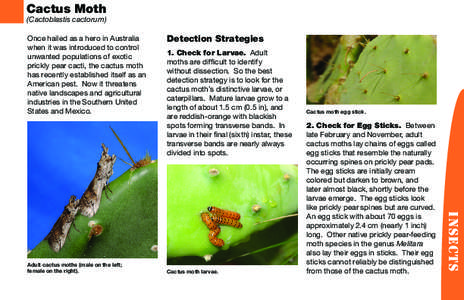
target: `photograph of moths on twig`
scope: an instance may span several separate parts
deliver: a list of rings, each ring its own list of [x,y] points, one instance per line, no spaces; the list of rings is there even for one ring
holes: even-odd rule
[[[298,167],[294,165],[168,165],[167,170],[167,265],[216,265],[223,264],[246,265],[296,265],[298,261]]]
[[[27,122],[27,139],[28,145],[27,170],[28,258],[154,258],[158,257],[157,248],[157,147],[158,133],[157,122],[38,122]]]
[[[306,104],[437,104],[437,41],[436,36],[430,35],[307,35],[306,40],[306,65],[307,89]]]

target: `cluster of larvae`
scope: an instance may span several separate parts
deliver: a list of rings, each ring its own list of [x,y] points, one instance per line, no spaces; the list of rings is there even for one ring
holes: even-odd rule
[[[209,240],[214,246],[219,247],[224,246],[224,240],[217,237],[221,231],[219,224],[222,224],[232,226],[236,228],[241,228],[242,224],[238,221],[240,218],[240,214],[232,211],[226,210],[221,209],[213,206],[208,207],[209,213],[205,212],[201,213],[201,218],[202,220],[210,230],[209,235]]]

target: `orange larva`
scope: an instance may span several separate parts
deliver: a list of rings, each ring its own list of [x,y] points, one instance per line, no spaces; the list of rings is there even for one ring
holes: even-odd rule
[[[221,231],[219,227],[218,227],[214,230],[210,230],[209,236],[209,241],[215,246],[220,247],[224,246],[224,242],[222,239],[218,238],[217,237],[217,236],[220,232]]]
[[[212,220],[208,213],[206,212],[202,212],[201,215],[202,220],[210,230],[216,230],[218,227],[216,223],[212,221]]]
[[[236,228],[242,228],[242,224],[237,220],[229,218],[219,216],[215,215],[213,215],[212,214],[211,219],[214,223],[227,225],[232,226]]]
[[[208,211],[212,213],[211,214],[221,217],[223,217],[235,220],[239,220],[240,218],[240,214],[232,211],[226,210],[221,209],[213,206],[209,206],[211,207],[208,207]]]

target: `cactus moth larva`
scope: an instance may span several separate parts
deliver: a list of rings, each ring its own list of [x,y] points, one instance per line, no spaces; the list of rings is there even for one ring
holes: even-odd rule
[[[213,230],[217,229],[217,224],[213,222],[211,218],[208,213],[205,212],[201,214],[202,221],[205,223],[208,228],[208,229]]]
[[[231,226],[237,228],[242,228],[242,224],[237,220],[229,218],[219,216],[215,215],[212,215],[211,218],[212,221],[218,224],[222,224]]]
[[[228,210],[221,209],[213,206],[209,206],[211,207],[208,207],[208,211],[212,213],[211,214],[221,217],[229,218],[230,219],[239,220],[240,218],[240,214],[232,211]]]
[[[221,231],[219,227],[218,227],[214,230],[210,230],[209,235],[209,241],[215,246],[220,247],[224,246],[224,242],[222,239],[218,238],[217,237],[217,236],[220,232]]]

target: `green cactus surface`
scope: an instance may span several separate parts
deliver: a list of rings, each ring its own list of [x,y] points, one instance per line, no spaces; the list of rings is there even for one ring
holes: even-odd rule
[[[157,258],[157,193],[158,181],[157,160],[148,165],[134,170],[128,170],[108,185],[107,190],[103,192],[101,203],[98,212],[91,218],[80,215],[76,216],[74,224],[71,228],[66,242],[61,250],[57,254],[51,250],[46,239],[40,243],[28,254],[28,258]],[[101,225],[102,230],[101,235],[92,235],[90,223]]]
[[[340,90],[350,72],[357,60],[362,50],[362,45],[361,43],[362,37],[358,35],[348,35],[340,37],[340,40],[335,52],[330,60],[326,69],[316,82],[308,87],[308,93],[307,102],[313,104],[320,104],[324,103],[329,104],[333,104],[339,101],[339,96]]]
[[[187,256],[207,257],[217,254],[226,253],[232,249],[253,242],[255,236],[264,229],[282,222],[287,222],[288,218],[275,220],[268,222],[264,221],[285,216],[297,212],[298,202],[297,189],[298,177],[297,166],[293,165],[169,165],[167,172],[167,254],[168,258]],[[240,221],[243,225],[242,229],[220,224],[221,231],[217,238],[224,239],[225,245],[219,248],[210,243],[208,238],[209,230],[201,219],[200,214],[207,211],[208,206],[214,206],[236,212],[241,215]],[[293,225],[297,225],[295,216]]]
[[[437,91],[436,60],[436,42],[435,37],[427,35],[383,35],[377,37],[367,44],[346,80],[340,93],[340,104],[436,104]]]

